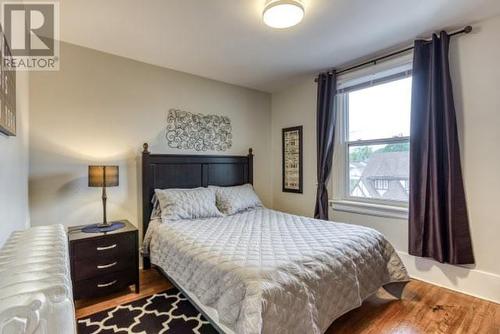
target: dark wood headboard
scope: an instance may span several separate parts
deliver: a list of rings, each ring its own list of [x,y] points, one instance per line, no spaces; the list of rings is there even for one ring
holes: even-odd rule
[[[251,147],[247,156],[209,155],[186,155],[150,154],[147,142],[142,153],[142,194],[143,216],[143,235],[146,233],[149,223],[153,207],[151,202],[155,189],[182,188],[186,189],[189,188],[206,187],[210,185],[221,186],[232,186],[253,183],[253,155]],[[144,258],[144,268],[150,268],[150,263],[148,258]]]

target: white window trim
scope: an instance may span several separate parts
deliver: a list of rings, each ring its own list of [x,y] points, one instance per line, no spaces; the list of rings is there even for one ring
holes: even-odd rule
[[[350,196],[347,183],[349,171],[347,167],[348,157],[348,137],[346,132],[348,123],[346,100],[342,94],[337,97],[338,122],[339,126],[337,128],[334,163],[335,165],[333,197],[329,202],[333,210],[338,211],[389,218],[408,219],[408,202],[363,198]],[[413,54],[409,54],[398,58],[354,72],[349,73],[344,76],[339,78],[339,86],[343,88],[358,84],[363,81],[373,80],[380,76],[385,76],[393,74],[397,71],[402,71],[411,70]],[[399,142],[408,140],[408,137],[389,139]]]
[[[380,204],[374,203],[370,203],[363,201],[335,200],[330,200],[329,203],[333,210],[338,211],[359,214],[381,217],[388,218],[404,219],[408,219],[408,207],[393,205]]]

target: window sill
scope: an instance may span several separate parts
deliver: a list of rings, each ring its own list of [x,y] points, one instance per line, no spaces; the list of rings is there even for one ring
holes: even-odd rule
[[[336,211],[346,212],[358,214],[389,218],[404,219],[408,219],[408,208],[406,207],[395,206],[379,204],[362,202],[358,201],[340,200],[330,200],[329,203],[332,209]]]

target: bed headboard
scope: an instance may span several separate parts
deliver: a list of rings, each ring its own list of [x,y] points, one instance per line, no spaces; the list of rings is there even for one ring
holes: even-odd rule
[[[142,155],[142,194],[143,216],[143,235],[146,231],[150,220],[151,213],[153,208],[151,202],[155,189],[180,188],[187,188],[206,187],[210,185],[223,186],[232,186],[253,183],[253,155],[251,147],[247,156],[211,155],[181,155],[159,154],[150,154],[148,143],[144,143]],[[146,268],[146,258],[144,265]]]

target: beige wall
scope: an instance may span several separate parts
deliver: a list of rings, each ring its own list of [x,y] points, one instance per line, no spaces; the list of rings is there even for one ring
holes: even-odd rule
[[[16,80],[17,137],[7,137],[0,133],[0,245],[1,247],[12,231],[25,229],[29,224],[28,203],[28,170],[29,164],[28,154],[29,100],[29,79],[28,72],[18,72]]]
[[[474,25],[474,33],[453,39],[450,54],[458,119],[461,136],[462,159],[474,249],[477,264],[471,268],[442,265],[428,259],[418,259],[407,255],[407,242],[408,234],[407,221],[341,212],[333,212],[333,219],[373,227],[384,233],[399,251],[412,275],[418,278],[493,300],[500,301],[500,263],[498,259],[500,252],[500,219],[496,212],[500,195],[500,151],[497,146],[500,141],[500,69],[497,62],[500,58],[500,45],[497,41],[500,34],[500,17]],[[302,83],[281,93],[274,94],[272,101],[274,172],[274,198],[275,208],[299,214],[312,215],[315,201],[315,132],[316,87],[312,76],[304,79]],[[281,193],[281,129],[288,126],[304,124],[305,164],[304,195]]]
[[[278,93],[272,95],[272,131],[273,175],[273,194],[274,208],[278,210],[286,211],[305,216],[314,216],[316,189],[316,139],[315,135],[316,131],[316,86],[313,81],[313,75],[306,78],[299,84],[285,91]],[[303,194],[288,193],[282,192],[282,128],[303,125],[303,159],[304,163],[303,180]]]
[[[233,130],[233,146],[226,154],[246,155],[250,147],[254,148],[255,158],[254,176],[256,189],[266,205],[272,205],[270,148],[271,100],[269,94],[238,87],[142,63],[73,45],[61,43],[61,70],[57,72],[37,72],[31,74],[30,163],[30,203],[32,223],[38,225],[60,223],[68,225],[88,224],[101,221],[102,210],[99,189],[87,187],[87,165],[92,164],[118,164],[120,168],[120,187],[108,189],[108,219],[125,218],[140,226],[141,205],[139,196],[140,192],[140,151],[144,142],[151,143],[152,153],[167,153],[184,154],[193,152],[168,149],[165,137],[166,119],[169,108],[177,108],[196,113],[227,115],[231,118]]]

